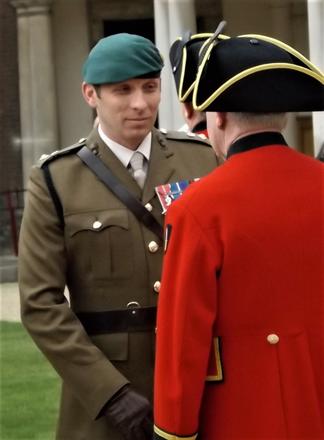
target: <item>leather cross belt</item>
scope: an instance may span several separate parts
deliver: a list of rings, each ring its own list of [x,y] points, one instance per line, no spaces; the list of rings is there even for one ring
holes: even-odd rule
[[[150,307],[139,307],[122,309],[97,312],[85,312],[75,313],[88,334],[91,335],[126,332],[137,332],[154,331],[156,324],[156,318],[157,308],[154,306]]]

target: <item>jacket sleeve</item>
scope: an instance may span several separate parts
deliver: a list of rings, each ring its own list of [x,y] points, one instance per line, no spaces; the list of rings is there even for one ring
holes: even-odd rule
[[[106,402],[120,388],[128,382],[126,378],[121,375],[104,355],[91,341],[71,309],[64,295],[66,281],[67,261],[64,237],[54,205],[46,186],[42,170],[35,167],[32,171],[29,183],[19,242],[19,285],[21,304],[21,317],[24,325],[40,349],[48,359],[66,384],[85,406],[90,417],[95,419]]]
[[[198,417],[207,374],[213,337],[213,326],[217,312],[217,286],[216,273],[221,261],[221,247],[215,238],[217,234],[212,230],[203,230],[197,217],[190,212],[190,206],[185,206],[182,199],[169,208],[166,219],[165,236],[166,234],[165,247],[166,251],[163,266],[162,286],[159,296],[157,331],[157,350],[154,393],[155,439],[195,439],[199,429]]]

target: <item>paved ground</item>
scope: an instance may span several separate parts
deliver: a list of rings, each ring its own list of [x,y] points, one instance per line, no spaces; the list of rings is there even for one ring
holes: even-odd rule
[[[18,286],[17,282],[9,282],[5,283],[0,283],[0,320],[7,321],[20,321],[20,306]],[[66,287],[65,292],[65,296],[69,302],[69,293]]]
[[[13,255],[0,255],[0,283],[9,283],[16,282],[17,280],[17,257]],[[1,244],[0,242],[0,246],[1,248]]]
[[[20,312],[19,297],[18,286],[16,282],[10,282],[6,283],[0,283],[0,319],[7,321],[20,321]]]

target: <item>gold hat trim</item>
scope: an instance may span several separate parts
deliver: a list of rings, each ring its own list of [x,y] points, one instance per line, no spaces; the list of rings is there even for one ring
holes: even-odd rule
[[[185,76],[186,67],[187,59],[187,49],[185,45],[183,49],[183,54],[181,66],[181,71],[179,85],[178,97],[180,101],[180,102],[184,102],[187,98],[193,89],[194,87],[195,81],[191,84],[189,88],[183,93],[184,80]],[[206,42],[202,43],[204,47],[205,45],[213,35],[212,33],[201,33],[199,34],[195,34],[191,36],[190,41],[195,39],[206,38]],[[220,39],[226,39],[231,37],[229,37],[221,34],[217,37]],[[178,40],[182,40],[181,36],[180,38],[179,36]]]
[[[269,42],[285,50],[289,53],[290,53],[300,60],[305,64],[312,70],[320,75],[323,75],[323,72],[312,63],[304,56],[299,52],[298,51],[287,44],[282,42],[282,41],[269,37],[263,35],[253,34],[248,34],[244,35],[240,35],[239,37],[252,38],[261,39],[265,41]]]

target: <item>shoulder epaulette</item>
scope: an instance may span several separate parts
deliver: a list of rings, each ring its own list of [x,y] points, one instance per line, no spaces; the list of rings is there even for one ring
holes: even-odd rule
[[[36,165],[37,167],[42,168],[46,164],[47,164],[52,161],[67,155],[75,153],[82,147],[86,145],[86,138],[81,138],[78,142],[72,145],[62,149],[58,150],[55,151],[49,154],[43,154],[39,159]]]
[[[196,134],[192,132],[179,131],[171,130],[170,131],[162,128],[158,131],[168,139],[177,141],[192,142],[197,142],[209,147],[211,146],[209,141],[207,137],[203,134]]]

